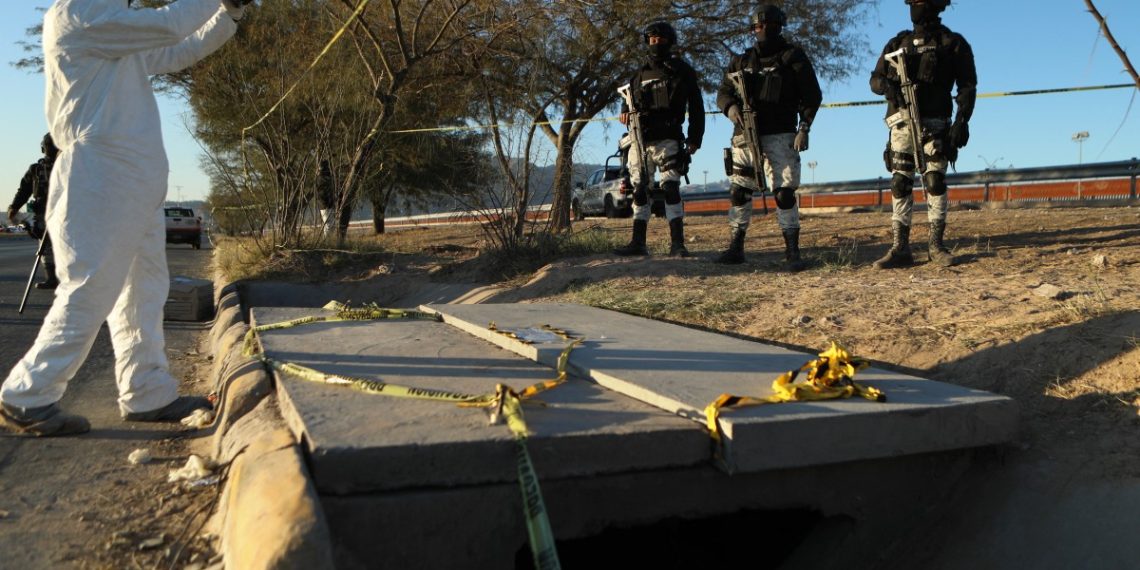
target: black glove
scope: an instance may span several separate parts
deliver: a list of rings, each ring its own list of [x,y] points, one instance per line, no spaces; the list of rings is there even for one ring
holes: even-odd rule
[[[901,108],[905,107],[905,99],[903,95],[901,84],[899,82],[892,80],[887,80],[885,96],[894,108]]]
[[[728,118],[734,123],[732,124],[739,126],[743,124],[743,119],[738,106],[736,105],[732,105],[727,109],[725,113]]]
[[[948,139],[949,145],[955,149],[959,149],[964,147],[968,144],[969,136],[968,122],[957,119],[952,125],[949,131],[949,135]]]

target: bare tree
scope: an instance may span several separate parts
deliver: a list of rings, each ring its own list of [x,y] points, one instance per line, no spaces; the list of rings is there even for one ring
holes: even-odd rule
[[[1126,70],[1131,76],[1135,84],[1140,88],[1140,77],[1127,56],[1126,52],[1120,47],[1109,28],[1107,22],[1091,0],[1085,0],[1085,3],[1090,13],[1098,23],[1102,33],[1120,58]]]

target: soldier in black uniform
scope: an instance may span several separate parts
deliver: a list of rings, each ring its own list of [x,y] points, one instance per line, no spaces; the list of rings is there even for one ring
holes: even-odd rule
[[[643,181],[641,171],[642,151],[635,142],[629,154],[629,169],[634,190],[633,233],[630,243],[613,251],[619,255],[648,255],[645,241],[648,221],[651,215],[649,190],[653,185],[653,170],[661,170],[661,187],[664,194],[666,217],[669,223],[671,240],[670,255],[688,256],[684,241],[684,209],[680,194],[680,179],[687,173],[691,155],[701,147],[705,127],[702,97],[696,73],[690,65],[672,52],[677,40],[676,31],[666,22],[657,22],[647,27],[643,35],[650,56],[649,61],[632,76],[630,84],[634,106],[641,116],[642,137],[648,162],[645,166],[649,179]],[[623,100],[621,121],[628,126],[630,108]],[[688,132],[686,137],[682,128],[688,112]]]
[[[752,214],[753,193],[760,190],[753,175],[755,168],[763,168],[761,173],[774,194],[777,206],[777,218],[785,243],[785,263],[792,271],[804,268],[799,249],[800,221],[795,191],[799,187],[801,170],[800,153],[808,149],[808,134],[822,101],[822,93],[810,59],[801,48],[788,42],[781,34],[786,21],[786,14],[775,5],[767,4],[760,7],[752,21],[752,29],[756,39],[755,45],[733,58],[718,92],[717,106],[735,125],[732,147],[732,167],[729,174],[732,206],[729,213],[730,246],[715,260],[720,263],[737,264],[744,262],[743,244]],[[750,89],[750,107],[755,111],[763,164],[755,165],[742,130],[742,99],[727,74],[744,70]]]
[[[13,224],[19,223],[19,210],[28,203],[34,215],[34,222],[27,226],[29,234],[34,238],[43,240],[42,258],[47,280],[34,284],[37,289],[54,289],[60,284],[56,274],[50,239],[45,230],[46,210],[50,176],[58,151],[49,132],[43,136],[41,147],[44,157],[31,164],[21,180],[19,188],[7,212],[9,218]]]
[[[921,128],[922,152],[928,164],[922,174],[928,209],[930,260],[946,267],[957,262],[943,243],[948,205],[945,177],[948,165],[956,161],[958,150],[967,144],[969,136],[968,123],[975,108],[977,77],[972,49],[965,39],[942,24],[940,14],[949,4],[951,0],[906,0],[915,29],[902,31],[887,43],[869,81],[873,93],[885,96],[888,102],[887,121],[890,128],[890,140],[884,157],[887,169],[893,174],[891,183],[893,211],[892,220],[893,245],[886,255],[873,264],[880,269],[910,266],[914,263],[909,241],[913,207],[913,179],[916,167],[909,124],[901,120],[900,110],[905,104],[897,71],[886,60],[886,55],[903,48],[907,74],[915,84]],[[956,101],[957,115],[950,121]],[[951,93],[957,84],[957,96],[952,98]]]

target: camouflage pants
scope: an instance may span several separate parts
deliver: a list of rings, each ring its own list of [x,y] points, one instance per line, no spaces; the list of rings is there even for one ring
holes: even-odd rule
[[[761,136],[762,156],[762,174],[769,189],[784,188],[797,189],[800,184],[801,167],[800,154],[792,147],[796,133],[779,133]],[[741,170],[748,171],[755,167],[751,151],[747,148],[743,135],[732,138],[732,148],[733,172],[729,177],[730,183],[757,192],[759,189],[753,176],[739,173]],[[729,213],[729,225],[734,229],[747,230],[752,216],[753,207],[751,200],[742,206],[731,206]],[[782,230],[800,228],[798,201],[791,209],[777,209],[777,221]]]
[[[944,141],[949,120],[942,118],[922,119],[925,138],[923,150],[926,161],[925,173],[934,172],[947,173],[948,163],[940,148],[940,141]],[[904,122],[891,127],[890,134],[891,170],[895,173],[913,177],[916,169],[913,158],[914,146],[911,136],[909,124]],[[902,198],[892,198],[892,221],[910,226],[912,221],[914,199],[912,194]],[[928,222],[945,221],[948,209],[948,200],[946,195],[934,196],[926,193]]]
[[[680,168],[665,169],[672,159],[684,152],[679,141],[670,139],[646,142],[646,153],[649,164],[645,167],[650,177],[645,182],[645,192],[649,191],[653,184],[654,171],[661,168],[661,182],[679,182],[686,172]],[[641,183],[641,155],[635,142],[630,150],[628,160],[628,167],[630,174],[630,180],[635,190],[639,188]],[[649,220],[651,216],[651,206],[649,202],[643,205],[638,205],[635,200],[633,207],[633,218],[639,220]],[[684,217],[683,201],[676,204],[666,204],[666,219],[671,220]]]

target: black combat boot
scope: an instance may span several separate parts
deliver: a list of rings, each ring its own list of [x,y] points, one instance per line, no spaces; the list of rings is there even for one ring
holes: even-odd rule
[[[685,245],[684,234],[684,219],[680,217],[669,221],[671,241],[669,256],[689,257],[689,253]]]
[[[876,269],[887,269],[905,267],[913,265],[914,260],[909,244],[910,227],[901,223],[896,221],[892,225],[893,243],[892,247],[885,256],[875,261],[873,265]]]
[[[785,243],[785,254],[784,265],[791,271],[797,272],[802,270],[806,267],[806,263],[802,260],[799,249],[799,228],[782,230]]]
[[[715,263],[728,264],[741,264],[745,262],[744,249],[744,241],[747,230],[739,229],[733,229],[731,235],[731,240],[728,249],[721,253],[721,255],[715,259]]]
[[[35,289],[41,289],[48,290],[57,288],[59,284],[59,281],[56,275],[54,262],[44,260],[44,265],[47,276],[45,281],[35,283]]]
[[[633,232],[631,240],[627,245],[613,249],[613,253],[622,256],[643,256],[648,255],[648,251],[646,247],[646,237],[648,221],[635,219],[633,222]]]
[[[950,267],[955,265],[957,260],[943,244],[943,238],[945,230],[945,221],[932,221],[930,224],[930,232],[928,253],[930,261],[944,267]]]

